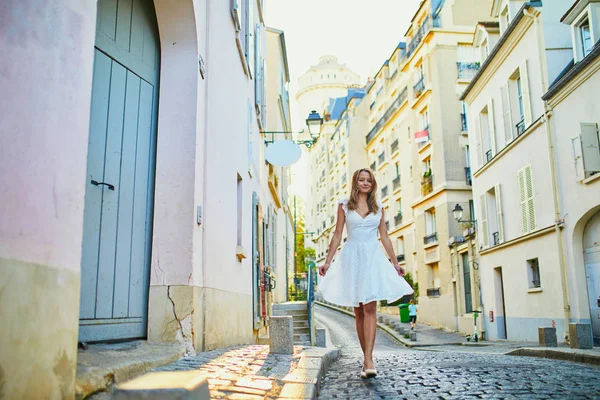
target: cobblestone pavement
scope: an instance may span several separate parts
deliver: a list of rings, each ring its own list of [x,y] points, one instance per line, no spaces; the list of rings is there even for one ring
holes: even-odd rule
[[[341,358],[333,364],[322,382],[318,399],[461,399],[492,398],[551,399],[585,399],[600,398],[600,368],[571,362],[493,354],[443,352],[407,349],[382,331],[378,331],[374,356],[379,375],[372,380],[360,380],[359,375],[362,362],[362,353],[356,336],[354,319],[332,310],[316,306],[316,321],[327,327],[334,345],[341,349]]]

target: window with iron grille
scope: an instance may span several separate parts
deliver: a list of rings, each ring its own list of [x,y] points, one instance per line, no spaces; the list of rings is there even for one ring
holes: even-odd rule
[[[538,257],[533,259],[527,260],[527,265],[529,281],[529,288],[541,288],[541,283],[539,266]]]

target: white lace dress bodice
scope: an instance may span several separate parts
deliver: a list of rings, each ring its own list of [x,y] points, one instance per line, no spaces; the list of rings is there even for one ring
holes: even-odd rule
[[[413,293],[413,290],[403,277],[399,276],[391,263],[385,255],[378,240],[378,227],[382,218],[381,203],[377,213],[370,213],[364,218],[354,210],[348,210],[347,200],[343,198],[340,202],[345,214],[345,223],[348,234],[346,242],[340,254],[335,258],[325,276],[320,278],[318,288],[325,300],[339,305],[357,307],[361,303],[365,304],[377,300],[395,301],[404,296]]]

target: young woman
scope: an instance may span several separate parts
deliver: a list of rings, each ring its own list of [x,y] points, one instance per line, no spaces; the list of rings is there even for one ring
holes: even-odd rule
[[[318,286],[325,300],[342,306],[353,306],[356,319],[356,329],[364,356],[364,363],[360,374],[360,378],[370,378],[378,375],[373,360],[373,349],[375,341],[377,324],[376,308],[377,300],[385,300],[392,302],[414,291],[404,279],[405,271],[398,263],[387,231],[382,204],[376,200],[377,184],[370,169],[360,169],[353,174],[350,198],[339,201],[335,232],[331,241],[325,264],[319,268],[319,274],[323,277]],[[348,237],[340,256],[331,264],[333,258],[342,238],[344,224],[347,224]],[[392,263],[388,259],[380,248],[377,231],[381,237],[381,241]]]

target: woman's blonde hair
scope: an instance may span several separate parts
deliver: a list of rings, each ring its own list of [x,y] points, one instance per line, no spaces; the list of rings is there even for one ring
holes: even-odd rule
[[[367,168],[363,168],[358,170],[354,172],[352,179],[352,184],[350,196],[348,202],[348,210],[356,210],[358,207],[358,200],[360,191],[358,186],[358,182],[359,178],[361,172],[367,172],[370,176],[372,183],[371,191],[367,195],[367,204],[369,209],[369,213],[377,213],[379,209],[376,198],[377,188],[377,183],[374,175],[371,170]]]

